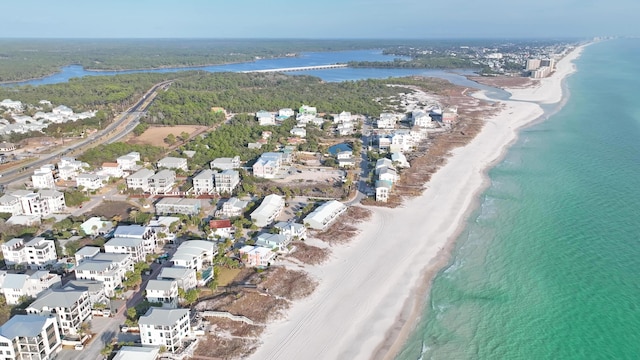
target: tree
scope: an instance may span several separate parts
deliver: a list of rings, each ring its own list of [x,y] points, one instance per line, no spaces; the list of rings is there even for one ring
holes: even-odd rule
[[[112,353],[113,349],[113,344],[109,343],[107,344],[106,344],[104,348],[100,351],[100,354],[106,357],[107,357]]]
[[[78,334],[82,337],[83,335],[87,335],[91,333],[91,323],[87,321],[86,321],[82,323],[81,324],[78,330]]]
[[[184,142],[185,142],[189,139],[190,135],[188,132],[183,131],[182,133],[181,131],[180,137],[179,135],[181,141]]]
[[[199,296],[199,291],[196,289],[192,289],[188,291],[185,294],[184,300],[187,305],[191,305],[192,303],[196,302]]]
[[[176,136],[172,134],[168,134],[166,138],[165,136],[164,142],[168,144],[169,145],[174,145],[176,142]]]

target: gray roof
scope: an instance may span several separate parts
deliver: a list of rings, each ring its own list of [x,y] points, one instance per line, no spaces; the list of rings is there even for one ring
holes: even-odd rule
[[[200,180],[201,179],[205,179],[209,180],[212,179],[215,173],[215,171],[209,169],[205,169],[198,173],[199,174],[193,177],[194,181],[196,179]]]
[[[175,325],[180,318],[184,316],[189,314],[189,309],[171,309],[159,308],[151,307],[147,312],[147,313],[139,318],[139,325],[166,326],[171,326]]]
[[[7,194],[0,197],[0,204],[6,204],[11,203],[17,200],[18,200],[18,198],[14,196]]]
[[[159,172],[149,178],[156,180],[161,179],[171,178],[175,178],[175,172],[172,170],[162,169],[164,170],[160,170]]]
[[[141,179],[145,179],[150,177],[154,175],[154,171],[144,168],[140,170],[129,176],[129,178]]]
[[[146,287],[146,290],[166,291],[170,291],[172,287],[173,281],[169,280],[149,280]]]
[[[11,340],[17,337],[35,337],[41,333],[46,323],[49,318],[36,315],[15,315],[0,327],[0,335]]]
[[[116,229],[113,235],[115,237],[142,237],[146,231],[146,227],[139,225],[119,225]]]
[[[81,290],[49,289],[41,295],[27,308],[31,308],[41,310],[46,307],[51,308],[69,308],[81,298],[85,291]]]
[[[84,246],[75,253],[76,256],[80,256],[84,257],[89,256],[93,256],[100,252],[100,248],[99,247],[89,246]]]
[[[14,238],[8,241],[4,244],[7,247],[12,247],[20,243],[20,242],[24,242],[24,239],[20,238]]]
[[[114,360],[155,360],[157,356],[159,351],[159,347],[142,347],[122,346],[113,359]]]
[[[79,290],[86,290],[92,293],[100,292],[104,286],[103,282],[95,280],[69,280],[65,285],[63,289],[68,290],[72,289]]]
[[[2,285],[0,288],[5,289],[20,289],[24,288],[25,283],[30,276],[25,274],[12,274],[8,273],[5,277],[4,281]]]
[[[77,272],[87,271],[91,271],[102,272],[107,271],[113,266],[111,262],[107,261],[93,261],[89,260],[91,261],[86,261],[77,266],[75,270]]]
[[[93,260],[100,261],[106,261],[119,263],[125,260],[131,256],[129,254],[111,253],[98,253],[97,255],[93,257]]]
[[[141,243],[142,245],[143,239],[139,238],[117,237],[115,237],[108,241],[105,245],[106,246],[114,246],[135,247],[140,246]]]
[[[195,273],[194,269],[187,268],[165,267],[163,268],[162,268],[158,276],[158,279],[182,279],[186,277],[189,273],[193,272]]]

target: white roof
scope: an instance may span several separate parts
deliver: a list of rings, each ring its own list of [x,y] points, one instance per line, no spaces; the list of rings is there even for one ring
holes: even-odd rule
[[[251,215],[256,215],[261,214],[267,216],[267,217],[277,211],[277,209],[281,207],[284,201],[284,197],[274,194],[272,194],[265,197],[261,204],[257,209],[253,211]]]
[[[180,318],[184,316],[189,314],[189,309],[167,309],[151,307],[147,312],[147,313],[139,318],[139,325],[166,326],[172,326],[176,324]]]
[[[158,291],[169,291],[173,288],[174,281],[170,280],[149,280],[147,284],[146,289],[147,291],[151,290]]]
[[[157,358],[159,351],[159,347],[141,347],[123,346],[117,353],[113,359],[114,360],[154,360]]]

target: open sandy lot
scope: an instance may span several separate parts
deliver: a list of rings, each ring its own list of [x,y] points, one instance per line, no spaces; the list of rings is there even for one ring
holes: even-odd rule
[[[209,128],[205,126],[189,125],[179,125],[177,126],[153,126],[147,129],[142,135],[138,136],[130,135],[127,142],[133,144],[144,144],[167,147],[167,144],[163,141],[170,133],[178,137],[182,132],[186,132],[191,135],[198,132],[201,132]]]

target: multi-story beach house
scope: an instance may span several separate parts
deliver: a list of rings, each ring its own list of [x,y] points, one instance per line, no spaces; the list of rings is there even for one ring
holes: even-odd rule
[[[38,189],[55,189],[55,183],[54,176],[53,172],[51,168],[44,165],[42,168],[35,170],[31,178],[33,184],[33,188]]]
[[[178,308],[178,285],[177,281],[171,280],[149,280],[145,289],[146,293],[146,298],[149,302],[156,303],[161,303],[163,308]]]
[[[84,290],[66,289],[49,289],[37,298],[26,310],[28,314],[38,315],[46,317],[56,317],[60,329],[63,334],[76,335],[79,329],[81,324],[89,319],[91,315],[91,304],[89,298],[88,292]]]
[[[115,230],[113,234],[113,238],[124,238],[139,239],[143,240],[143,250],[145,253],[145,255],[154,251],[157,245],[157,235],[151,227],[139,225],[119,225]]]
[[[164,346],[170,352],[174,352],[181,348],[185,339],[190,335],[191,331],[189,313],[189,309],[174,309],[156,308],[152,307],[138,320],[140,330],[142,346]]]
[[[149,185],[150,179],[154,174],[153,170],[147,169],[140,169],[140,170],[130,175],[126,179],[128,189],[140,189],[144,192],[149,192],[150,187]]]
[[[269,248],[258,246],[252,246],[248,245],[243,247],[239,250],[240,256],[243,262],[246,266],[255,267],[267,267],[277,254]]]
[[[253,166],[253,175],[257,177],[268,178],[275,178],[278,173],[283,162],[282,153],[267,152],[262,154]]]
[[[182,242],[170,260],[173,264],[174,267],[190,268],[200,272],[204,267],[212,262],[214,257],[217,253],[217,247],[215,243],[211,241],[199,240],[191,240]]]
[[[91,173],[83,173],[76,176],[76,186],[81,187],[87,190],[96,190],[104,187],[103,180],[99,175]]]
[[[279,215],[282,211],[284,207],[285,202],[283,197],[275,194],[272,194],[265,197],[260,206],[250,214],[252,221],[259,227],[263,227],[268,225],[272,223]]]
[[[61,284],[61,279],[60,275],[52,274],[47,271],[37,271],[31,275],[23,274],[4,273],[0,281],[0,291],[5,297],[7,305],[17,305],[26,297],[34,298],[44,291],[50,288],[59,287]]]
[[[127,154],[119,157],[118,157],[116,161],[121,167],[123,171],[130,171],[134,170],[138,167],[137,163],[141,160],[140,153],[136,152],[131,152]]]
[[[377,180],[375,183],[376,201],[383,202],[387,202],[393,185],[393,183],[389,181],[383,180]]]
[[[193,177],[193,189],[196,194],[212,194],[215,190],[215,183],[214,176],[216,173],[215,171],[208,169],[200,171],[197,175]]]
[[[395,114],[389,113],[381,113],[376,123],[377,128],[380,129],[394,129],[397,121],[397,117]]]
[[[124,171],[121,165],[116,162],[104,162],[101,167],[100,173],[98,174],[103,176],[107,176],[110,178],[120,178],[124,177]]]
[[[225,170],[221,172],[214,174],[215,182],[215,189],[217,193],[222,194],[226,193],[231,194],[236,187],[240,182],[240,176],[238,171],[234,170]]]
[[[176,177],[175,171],[171,170],[164,169],[159,171],[154,175],[149,178],[149,192],[153,194],[164,194],[170,192],[173,187],[175,183]]]
[[[223,203],[220,210],[218,212],[217,216],[230,218],[240,216],[243,214],[245,209],[249,202],[240,200],[235,197],[233,197]]]
[[[210,168],[213,169],[218,169],[222,171],[225,170],[231,170],[240,168],[240,156],[236,156],[232,158],[217,158],[210,162]]]
[[[328,225],[334,221],[343,213],[347,210],[347,207],[342,203],[335,200],[331,200],[324,203],[304,218],[304,223],[305,225],[317,230],[324,230]]]
[[[256,113],[256,117],[260,126],[265,126],[276,125],[275,118],[275,114],[262,110],[257,112]]]
[[[279,222],[274,225],[274,228],[278,229],[279,234],[286,236],[289,240],[289,241],[294,240],[305,240],[307,237],[307,231],[306,227],[302,224],[296,223],[291,221],[287,222]]]
[[[37,237],[25,243],[24,239],[19,238],[15,238],[1,245],[2,252],[5,260],[5,264],[9,266],[24,265],[34,269],[42,269],[49,265],[54,265],[57,261],[57,255],[55,247],[55,242],[52,240],[47,240],[41,237]]]
[[[159,280],[172,280],[176,282],[178,287],[186,291],[197,287],[197,279],[196,270],[191,268],[177,267],[163,267],[160,272],[157,278]]]
[[[162,169],[162,168],[167,169],[181,170],[186,172],[188,169],[187,159],[183,158],[171,157],[165,157],[157,162],[157,168]]]
[[[30,315],[15,315],[0,327],[0,352],[4,360],[50,360],[56,358],[57,353],[61,345],[61,335],[55,318]]]
[[[156,214],[160,215],[171,214],[175,214],[196,215],[200,212],[201,206],[201,202],[199,199],[179,198],[174,198],[166,197],[161,199],[155,204]]]
[[[144,239],[138,238],[116,237],[118,238],[113,238],[103,245],[106,253],[129,254],[133,261],[137,262],[144,261],[145,257],[147,253],[144,249]]]

